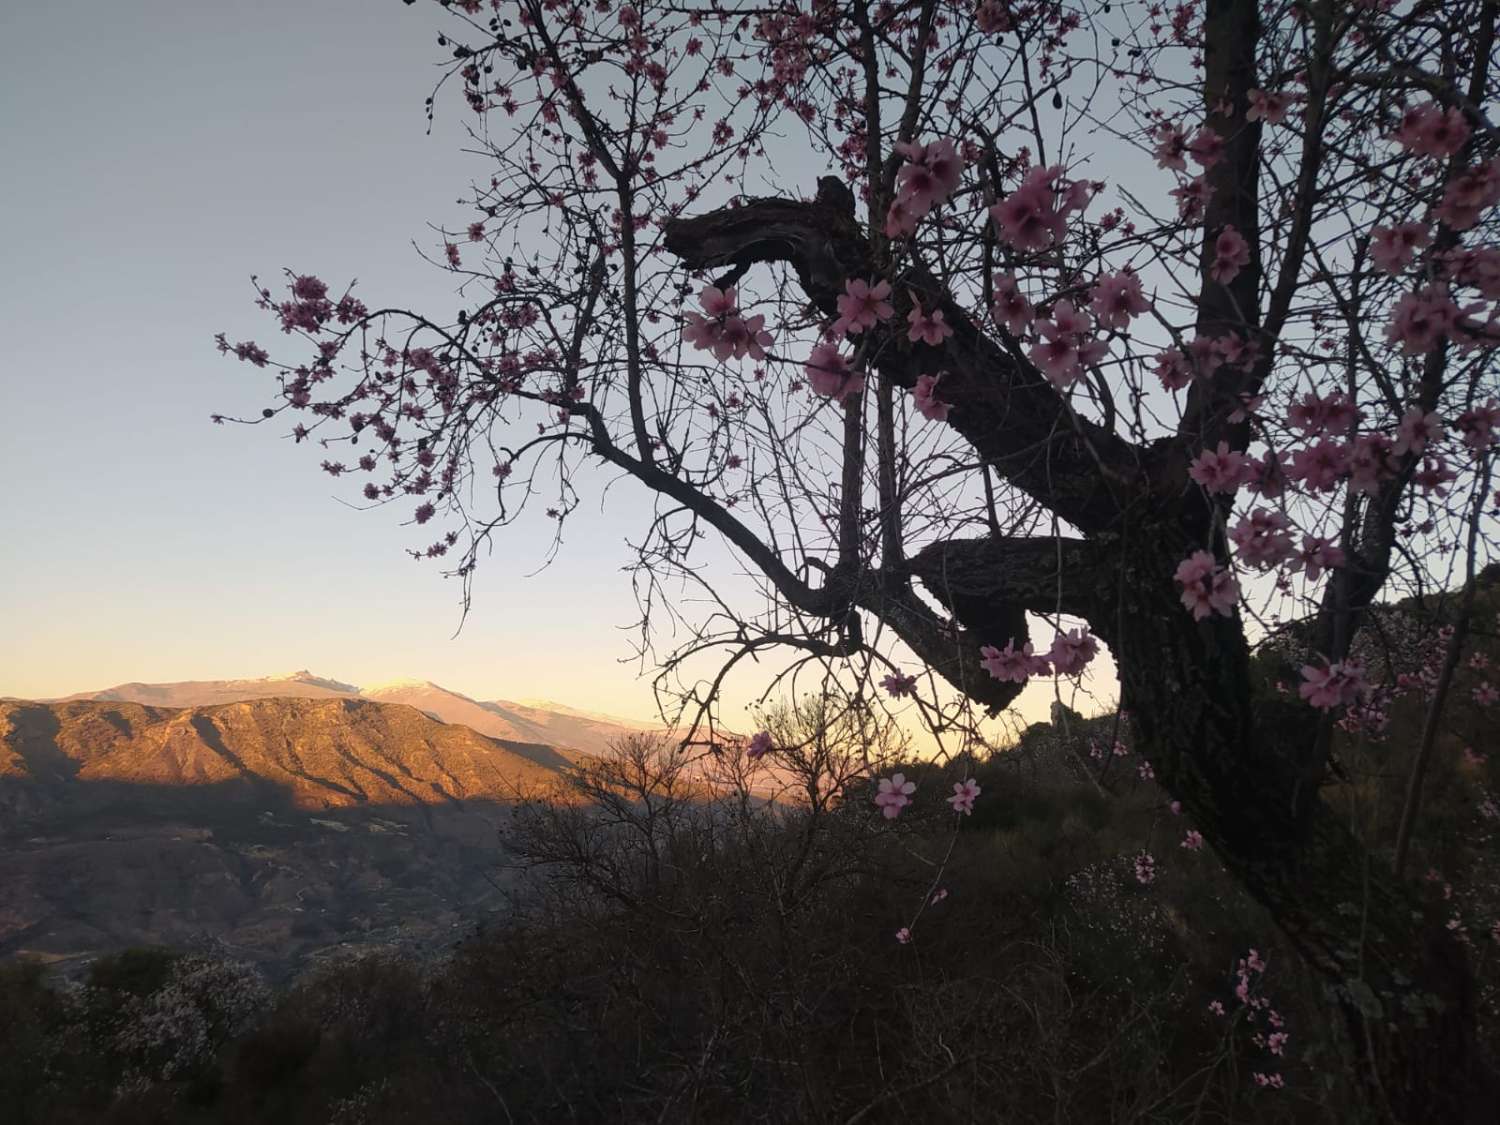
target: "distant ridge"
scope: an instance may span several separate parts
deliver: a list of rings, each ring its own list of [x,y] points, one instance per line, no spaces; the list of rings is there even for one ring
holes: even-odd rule
[[[630,733],[664,729],[656,725],[544,701],[477,700],[421,678],[403,678],[364,688],[302,669],[288,674],[250,679],[183,681],[160,683],[129,682],[98,691],[78,693],[48,702],[94,701],[132,703],[158,707],[193,708],[259,699],[284,698],[323,699],[362,699],[410,706],[441,722],[461,725],[492,738],[554,747],[564,753],[596,755]]]
[[[311,809],[437,804],[469,800],[506,801],[531,788],[552,781],[571,761],[551,746],[487,737],[463,726],[441,723],[409,707],[352,697],[331,699],[277,697],[182,708],[106,700],[78,700],[55,703],[0,703],[0,778],[42,787],[30,795],[43,802],[84,784],[109,782],[165,787],[242,786],[247,798],[266,785],[283,792],[295,807]]]

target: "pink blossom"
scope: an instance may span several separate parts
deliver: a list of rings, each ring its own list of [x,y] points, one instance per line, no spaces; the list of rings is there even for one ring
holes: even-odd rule
[[[1483,164],[1467,169],[1450,182],[1435,213],[1438,219],[1452,229],[1458,231],[1468,230],[1477,224],[1484,210],[1500,202],[1500,157]]]
[[[976,23],[980,30],[991,34],[1002,33],[1010,30],[1012,26],[1011,16],[1003,0],[983,0],[975,14]]]
[[[907,159],[898,174],[898,198],[902,200],[904,208],[919,218],[945,199],[958,187],[962,174],[963,164],[955,144],[951,139],[944,138],[925,144],[907,142],[896,145],[894,151]]]
[[[997,323],[1001,323],[1014,335],[1021,335],[1034,320],[1034,311],[1030,302],[1021,294],[1017,280],[1013,275],[1008,273],[997,276],[994,281],[994,301],[991,312]]]
[[[1185,222],[1195,224],[1201,221],[1204,215],[1207,203],[1211,196],[1212,190],[1205,177],[1200,176],[1170,190],[1168,194],[1177,200],[1179,217]]]
[[[1281,123],[1285,118],[1291,98],[1284,93],[1268,92],[1258,89],[1251,89],[1248,93],[1249,108],[1246,113],[1246,120],[1251,121],[1261,120],[1267,125],[1276,125]]]
[[[1325,570],[1344,566],[1346,561],[1342,548],[1333,543],[1331,539],[1310,536],[1305,538],[1297,560],[1309,581],[1316,581]]]
[[[1046,658],[1034,655],[1033,646],[1025,642],[1020,650],[1016,650],[1013,638],[1002,651],[992,645],[983,646],[980,651],[982,665],[991,677],[999,681],[1024,684],[1031,675],[1045,675],[1051,670]]]
[[[1252,458],[1247,459],[1244,477],[1246,486],[1253,492],[1267,499],[1273,499],[1282,495],[1286,484],[1286,475],[1278,453],[1270,449],[1260,459]]]
[[[1417,250],[1431,244],[1431,235],[1426,226],[1419,222],[1412,221],[1390,226],[1380,226],[1373,229],[1369,251],[1371,260],[1380,271],[1393,275],[1399,274],[1409,267]]]
[[[1473,451],[1483,451],[1494,444],[1496,431],[1500,428],[1500,402],[1491,399],[1482,405],[1465,410],[1456,418],[1455,427],[1461,435],[1464,445]]]
[[[878,791],[873,803],[882,809],[883,816],[887,819],[895,819],[903,809],[911,803],[911,796],[916,787],[914,782],[907,781],[903,773],[898,772],[887,778],[878,779]]]
[[[1135,877],[1140,884],[1148,885],[1154,882],[1156,877],[1156,867],[1154,858],[1149,852],[1141,851],[1134,859],[1134,867]]]
[[[1186,832],[1180,846],[1181,848],[1192,851],[1198,851],[1202,849],[1204,845],[1204,839],[1200,832],[1190,828]]]
[[[1313,707],[1323,710],[1354,704],[1368,692],[1361,667],[1357,662],[1345,661],[1320,666],[1306,665],[1300,670],[1304,682],[1299,687],[1299,695]]]
[[[1229,450],[1227,442],[1220,441],[1215,451],[1204,450],[1192,462],[1189,471],[1190,477],[1208,491],[1214,493],[1234,493],[1243,481],[1247,459],[1243,453]]]
[[[906,200],[899,196],[890,202],[883,230],[887,237],[894,238],[908,237],[915,233],[921,215],[911,209]]]
[[[945,888],[940,887],[932,893],[930,902],[933,906],[945,900],[949,895],[949,891]]]
[[[1181,588],[1181,602],[1192,613],[1195,620],[1201,620],[1215,613],[1231,617],[1239,596],[1238,582],[1227,568],[1218,565],[1213,555],[1207,551],[1199,550],[1180,562],[1174,576]]]
[[[1456,108],[1444,110],[1434,102],[1407,108],[1393,138],[1411,153],[1440,158],[1452,157],[1461,149],[1470,135],[1470,129],[1461,111]]]
[[[1412,475],[1412,483],[1425,492],[1430,492],[1439,497],[1446,496],[1446,486],[1457,479],[1457,474],[1448,467],[1441,457],[1429,457],[1424,459],[1422,467]]]
[[[1224,228],[1216,238],[1214,247],[1215,255],[1209,272],[1212,279],[1221,284],[1229,284],[1251,260],[1250,246],[1234,226],[1230,225]]]
[[[1221,1016],[1225,1014],[1225,1009],[1223,1003],[1217,999],[1209,1003],[1208,1010],[1213,1014]]]
[[[905,945],[910,943],[912,939],[912,935],[911,930],[907,927],[902,927],[895,932],[895,938],[899,944]]]
[[[773,750],[773,740],[769,732],[763,730],[753,735],[748,744],[747,755],[752,760],[762,757]]]
[[[1455,285],[1477,288],[1482,296],[1491,300],[1500,299],[1500,247],[1475,247],[1452,250],[1443,257],[1443,275]]]
[[[925,312],[920,302],[913,296],[913,306],[908,315],[910,326],[907,338],[912,342],[922,342],[934,347],[940,346],[943,340],[953,334],[952,328],[945,323],[943,310],[935,309],[930,313]]]
[[[1098,643],[1088,629],[1072,630],[1057,635],[1046,657],[1058,675],[1073,676],[1081,674],[1097,653]]]
[[[1342,432],[1347,430],[1361,417],[1352,402],[1344,392],[1335,392],[1325,397],[1320,397],[1314,393],[1306,394],[1288,409],[1288,424],[1311,435],[1328,432]]]
[[[913,392],[913,401],[919,413],[925,418],[935,421],[946,421],[952,405],[936,398],[936,388],[942,373],[935,375],[924,374],[919,377]]]
[[[1368,494],[1378,491],[1381,482],[1394,476],[1397,467],[1390,438],[1379,432],[1359,436],[1349,446],[1348,470],[1350,492]]]
[[[1332,490],[1348,469],[1348,449],[1343,443],[1326,439],[1308,447],[1297,451],[1293,454],[1289,477],[1301,481],[1307,489],[1317,492]]]
[[[823,343],[814,346],[805,369],[809,384],[816,394],[843,400],[864,390],[864,375],[852,367],[849,358],[840,353],[836,345]]]
[[[1459,316],[1458,307],[1449,295],[1445,285],[1434,283],[1414,292],[1402,296],[1396,305],[1386,332],[1387,338],[1397,344],[1405,354],[1419,354],[1433,351],[1452,329]]]
[[[1472,697],[1475,703],[1483,707],[1489,707],[1500,701],[1500,690],[1486,680],[1472,690]]]
[[[1090,308],[1102,327],[1121,331],[1127,328],[1131,319],[1147,311],[1151,306],[1144,296],[1139,276],[1128,269],[1118,273],[1099,276],[1092,291]]]
[[[915,675],[909,675],[898,672],[893,672],[886,675],[881,682],[882,688],[893,698],[901,698],[915,695],[917,681]]]
[[[888,281],[880,280],[873,285],[862,279],[852,278],[846,282],[845,293],[838,296],[837,305],[839,316],[832,328],[837,335],[854,335],[876,326],[878,322],[888,319],[893,315],[893,307],[889,302],[891,287]]]
[[[1238,549],[1239,558],[1245,563],[1265,568],[1276,566],[1295,552],[1289,530],[1290,522],[1285,515],[1266,508],[1257,508],[1231,530],[1229,536]]]
[[[1165,388],[1169,390],[1178,390],[1187,386],[1193,379],[1196,372],[1193,364],[1181,350],[1175,347],[1168,347],[1157,354],[1154,361],[1154,372]]]
[[[969,778],[961,782],[955,782],[953,786],[954,794],[946,799],[956,813],[967,815],[972,813],[975,799],[979,796],[982,790],[975,779]]]
[[[1088,314],[1077,310],[1070,300],[1062,300],[1054,307],[1052,319],[1037,323],[1037,332],[1041,339],[1029,350],[1029,356],[1044,376],[1060,390],[1066,389],[1081,375],[1083,365],[1096,362],[1107,353],[1107,346],[1102,342],[1091,339],[1092,319]]]
[[[1173,800],[1169,805],[1169,810],[1174,816],[1181,815],[1182,809],[1181,801]]]
[[[1067,209],[1059,206],[1057,186],[1063,173],[1062,166],[1037,167],[1028,173],[1017,190],[990,208],[990,214],[1003,239],[1013,247],[1024,252],[1041,250],[1062,239],[1066,229]]]
[[[699,293],[699,302],[705,313],[687,313],[683,337],[696,348],[712,351],[719,361],[748,356],[755,359],[764,359],[764,348],[772,343],[772,335],[764,329],[765,317],[761,315],[746,318],[741,315],[734,289],[722,290],[709,284]]]
[[[1153,153],[1158,168],[1182,172],[1186,172],[1187,139],[1186,134],[1178,127],[1169,123],[1164,123],[1155,130],[1156,143]]]
[[[1206,171],[1213,167],[1222,158],[1224,147],[1224,138],[1210,127],[1204,126],[1199,129],[1188,144],[1187,149],[1189,156]]]
[[[1278,1073],[1266,1074],[1258,1071],[1252,1073],[1252,1078],[1258,1087],[1280,1089],[1284,1088],[1284,1078]]]
[[[1420,455],[1430,443],[1441,439],[1444,422],[1436,413],[1424,413],[1420,407],[1412,407],[1404,413],[1398,425],[1396,440],[1392,448],[1395,453]]]

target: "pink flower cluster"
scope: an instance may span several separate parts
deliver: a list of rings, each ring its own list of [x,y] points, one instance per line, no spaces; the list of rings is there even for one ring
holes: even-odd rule
[[[1005,326],[1012,335],[1021,336],[1034,320],[1034,310],[1031,304],[1020,291],[1018,282],[1013,274],[1005,273],[994,278],[994,295],[991,311],[996,322]]]
[[[921,342],[933,347],[941,346],[942,341],[953,334],[953,330],[945,321],[944,312],[940,309],[935,309],[930,312],[924,310],[919,299],[913,293],[913,305],[908,315],[909,327],[908,340],[913,343]]]
[[[1216,282],[1227,285],[1251,262],[1251,249],[1249,244],[1232,224],[1224,228],[1217,237],[1214,244],[1214,258],[1209,271],[1210,277]]]
[[[1444,284],[1434,282],[1414,292],[1403,295],[1397,302],[1386,330],[1386,337],[1405,354],[1423,354],[1435,350],[1445,337],[1453,334],[1461,315],[1461,311]]]
[[[982,791],[975,779],[969,778],[961,782],[955,782],[953,786],[954,794],[946,799],[956,813],[964,815],[972,814],[974,802]]]
[[[1370,691],[1362,667],[1355,661],[1326,663],[1321,667],[1309,664],[1301,668],[1303,682],[1299,687],[1299,695],[1313,707],[1324,710],[1355,704]]]
[[[835,344],[821,343],[813,348],[805,369],[809,384],[815,393],[840,400],[844,400],[863,391],[865,384],[864,374],[853,366],[850,359],[842,354]]]
[[[1215,613],[1231,617],[1239,597],[1239,585],[1232,572],[1226,567],[1218,565],[1213,555],[1209,551],[1199,550],[1180,563],[1175,572],[1175,580],[1181,587],[1181,601],[1197,621]]]
[[[772,344],[772,335],[764,329],[765,318],[762,314],[745,318],[738,307],[736,291],[732,288],[723,290],[708,284],[698,295],[704,313],[688,312],[682,336],[697,349],[711,351],[719,361],[748,356],[757,360],[765,358],[765,348]]]
[[[946,421],[952,406],[936,397],[937,384],[943,373],[939,371],[937,375],[924,374],[919,377],[913,391],[913,402],[917,410],[923,417],[933,421]]]
[[[1116,330],[1126,330],[1131,319],[1144,313],[1151,307],[1143,292],[1140,277],[1128,268],[1117,273],[1101,275],[1097,280],[1091,292],[1090,309],[1103,328]]]
[[[1454,230],[1468,230],[1478,223],[1482,212],[1500,202],[1500,157],[1484,164],[1469,168],[1450,182],[1435,213],[1438,219]]]
[[[1029,356],[1044,376],[1059,390],[1064,390],[1080,377],[1084,365],[1097,363],[1107,354],[1108,345],[1092,337],[1094,326],[1092,317],[1086,312],[1077,309],[1071,301],[1063,299],[1054,307],[1051,319],[1037,323],[1037,333],[1040,338],[1030,349]]]
[[[1410,266],[1417,251],[1431,244],[1431,234],[1423,223],[1411,221],[1391,226],[1377,226],[1372,232],[1369,250],[1370,258],[1379,271],[1396,276]]]
[[[1291,521],[1283,514],[1266,508],[1257,508],[1231,530],[1228,536],[1238,549],[1238,557],[1245,563],[1266,569],[1276,566],[1294,554],[1295,550],[1289,530]]]
[[[1138,882],[1143,885],[1148,885],[1154,882],[1156,878],[1156,862],[1153,856],[1148,852],[1142,851],[1135,856],[1133,861],[1135,877]]]
[[[1259,89],[1251,89],[1248,93],[1249,108],[1246,113],[1246,119],[1251,122],[1261,120],[1267,125],[1278,125],[1284,120],[1292,98],[1285,93],[1264,91]]]
[[[1233,494],[1244,480],[1246,472],[1248,459],[1243,453],[1230,450],[1226,442],[1220,441],[1215,450],[1204,450],[1191,462],[1188,476],[1210,493]]]
[[[956,190],[961,180],[963,164],[953,140],[944,138],[924,144],[909,142],[897,144],[894,151],[906,160],[898,174],[896,195],[886,215],[885,232],[889,237],[912,236],[921,219]]]
[[[773,740],[769,732],[762,730],[751,737],[747,749],[747,757],[754,761],[773,751]]]
[[[856,335],[891,317],[895,311],[889,301],[892,289],[888,281],[880,280],[873,285],[863,279],[851,278],[845,282],[845,292],[837,297],[836,302],[839,315],[832,326],[834,334],[840,336]]]
[[[1414,154],[1444,159],[1453,156],[1464,146],[1470,135],[1470,129],[1462,112],[1456,108],[1443,109],[1433,101],[1422,105],[1406,108],[1393,138],[1400,144]]]
[[[1046,656],[1035,654],[1029,641],[1016,650],[1014,638],[1002,649],[987,644],[981,648],[981,664],[996,681],[1024,684],[1030,676],[1053,674],[1071,676],[1080,675],[1098,652],[1097,641],[1088,628],[1058,634]]]
[[[1093,193],[1093,185],[1087,181],[1065,181],[1063,165],[1033,168],[1024,178],[1017,190],[990,208],[990,214],[1003,240],[1018,251],[1027,252],[1043,250],[1064,238],[1069,214],[1084,209]]]

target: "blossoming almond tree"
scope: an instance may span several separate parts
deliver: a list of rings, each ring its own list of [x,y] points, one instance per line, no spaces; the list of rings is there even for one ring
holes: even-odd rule
[[[1139,750],[1209,844],[1323,978],[1347,1022],[1373,1097],[1403,1120],[1478,1120],[1490,1082],[1472,1040],[1463,955],[1322,801],[1333,719],[1368,689],[1348,652],[1365,610],[1393,577],[1429,582],[1462,533],[1492,549],[1490,472],[1500,419],[1495,41],[1500,0],[1195,0],[1182,3],[933,0],[596,4],[565,0],[439,0],[451,23],[440,38],[490,164],[472,196],[479,217],[445,237],[439,262],[459,282],[460,308],[438,314],[367,305],[308,274],[289,273],[286,296],[258,286],[259,301],[308,352],[278,364],[253,341],[219,346],[280,379],[279,412],[304,413],[294,432],[331,448],[326,471],[363,476],[366,499],[448,527],[416,555],[453,558],[465,582],[494,533],[537,504],[562,528],[604,468],[656,498],[638,548],[643,642],[695,722],[709,721],[724,678],[746,658],[784,649],[789,670],[885,686],[940,733],[1010,704],[1034,675],[1079,675],[1102,641],[1113,655]],[[1246,629],[1312,611],[1317,631],[1300,696],[1254,697]],[[696,569],[706,537],[718,536],[759,576],[756,600]],[[651,645],[683,611],[666,581],[696,583],[704,606],[684,647],[657,655]]]

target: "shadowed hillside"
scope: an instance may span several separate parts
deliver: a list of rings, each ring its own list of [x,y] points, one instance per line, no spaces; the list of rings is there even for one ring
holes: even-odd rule
[[[352,699],[279,699],[182,709],[109,702],[0,703],[0,957],[29,953],[68,965],[126,945],[159,942],[181,947],[218,943],[277,972],[341,945],[437,951],[502,905],[495,840],[515,798],[555,780],[569,761],[551,747],[492,739],[460,726],[444,725],[409,707]]]

